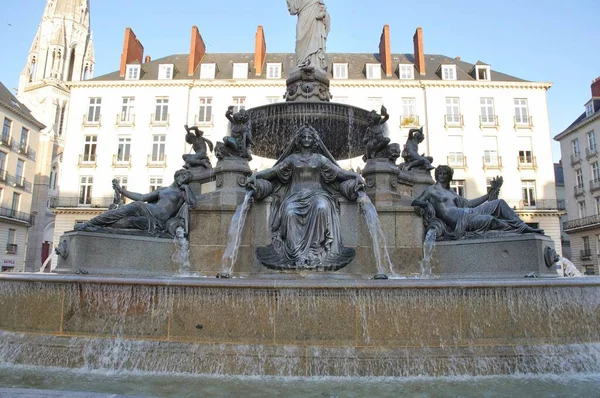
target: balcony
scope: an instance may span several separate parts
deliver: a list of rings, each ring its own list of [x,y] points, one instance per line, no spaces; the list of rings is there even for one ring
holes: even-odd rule
[[[0,207],[0,217],[3,217],[19,221],[21,221],[30,225],[32,224],[32,217],[30,214],[26,213],[19,212],[13,209]]]
[[[167,158],[165,154],[160,154],[156,155],[148,155],[147,158],[147,167],[151,167],[152,168],[158,167],[162,168],[166,167],[166,158]]]
[[[98,117],[96,118],[93,117],[91,119],[88,114],[84,114],[82,118],[82,126],[87,127],[101,127],[102,123],[102,115],[98,115]]]
[[[514,125],[514,129],[516,130],[521,129],[529,129],[533,128],[533,121],[532,116],[527,117],[519,116],[513,116]]]
[[[583,260],[590,260],[591,258],[591,249],[583,249],[581,250],[580,251],[580,259]]]
[[[517,166],[519,170],[536,170],[537,168],[537,161],[535,156],[531,157],[526,157],[518,156],[517,163],[518,161]]]
[[[527,200],[519,199],[512,200],[510,199],[505,199],[508,205],[515,210],[565,210],[565,200],[549,199],[534,199],[526,201]]]
[[[116,120],[115,125],[118,127],[135,127],[135,114],[117,114],[116,116]]]
[[[600,179],[596,179],[594,180],[590,180],[590,192],[593,192],[597,190],[600,190]]]
[[[9,173],[5,170],[0,169],[0,183],[7,183],[9,174],[7,174]]]
[[[461,114],[446,114],[444,118],[445,126],[446,129],[451,128],[464,128],[464,122],[463,115]]]
[[[596,146],[594,146],[592,147],[586,148],[586,159],[589,159],[596,156],[597,158],[598,154]]]
[[[150,126],[159,127],[169,127],[170,125],[169,121],[170,119],[170,114],[164,115],[163,114],[162,118],[157,118],[155,114],[152,114],[150,120]]]
[[[81,168],[87,167],[91,167],[95,168],[97,164],[97,155],[95,154],[85,154],[83,155],[79,155],[79,159],[78,166]]]
[[[100,208],[108,208],[113,202],[113,196],[99,197],[68,197],[61,196],[57,197],[51,197],[49,205],[50,208],[75,208],[79,207]]]
[[[131,159],[133,155],[113,155],[112,162],[113,169],[114,168],[125,167],[130,168],[132,163]]]
[[[6,249],[6,253],[9,254],[15,254],[17,253],[18,245],[16,244],[7,243]]]
[[[465,156],[461,154],[455,154],[453,155],[447,156],[447,164],[452,167],[455,168],[466,168],[467,166],[467,161],[466,156]]]
[[[213,121],[214,119],[213,115],[209,115],[208,119],[207,121],[205,116],[204,115],[201,121],[200,118],[198,114],[194,116],[194,122],[196,126],[207,127],[213,127],[214,125]]]
[[[563,225],[563,229],[566,233],[569,230],[586,227],[596,226],[600,226],[600,215],[592,215],[594,216],[589,216],[573,220],[566,221]]]
[[[0,138],[0,145],[12,149],[13,145],[13,141],[7,133],[6,135],[2,135]]]
[[[500,156],[483,156],[482,158],[483,168],[484,170],[491,169],[502,169],[502,157]]]
[[[419,120],[419,116],[415,115],[408,115],[404,116],[400,116],[400,127],[410,128],[411,127],[420,127]]]
[[[580,185],[576,185],[574,188],[574,195],[575,197],[584,195],[584,185],[582,184]]]
[[[498,116],[496,115],[480,115],[479,118],[479,123],[480,129],[489,128],[494,128],[498,129],[499,127]]]
[[[581,157],[580,152],[576,152],[570,155],[570,160],[571,166],[581,163]]]
[[[23,190],[30,193],[32,187],[31,183],[21,176],[15,176],[14,181],[15,179],[14,187],[18,189]]]

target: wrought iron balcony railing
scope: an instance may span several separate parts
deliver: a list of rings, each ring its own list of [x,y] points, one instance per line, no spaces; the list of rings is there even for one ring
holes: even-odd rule
[[[590,192],[593,192],[597,190],[600,190],[600,179],[596,179],[594,180],[590,180]]]
[[[531,129],[533,126],[533,121],[532,116],[527,117],[517,116],[513,116],[514,125],[514,129],[521,129],[519,128]]]
[[[497,128],[499,127],[498,116],[496,115],[480,115],[479,118],[480,129],[487,128]]]
[[[153,155],[148,155],[147,158],[147,167],[165,167],[167,158],[166,154],[162,153],[163,154]]]
[[[132,162],[131,158],[133,158],[131,154],[127,155],[113,155],[112,162],[112,166],[115,167],[131,167]]]
[[[463,115],[461,114],[446,114],[444,118],[445,128],[453,128],[457,127],[462,128],[464,127],[464,122]]]
[[[581,250],[580,251],[580,259],[583,260],[587,260],[591,259],[591,249],[583,249]]]
[[[87,196],[83,197],[79,196],[72,197],[61,196],[57,197],[51,197],[49,203],[49,208],[70,208],[81,207],[104,208],[108,208],[113,201],[113,196],[97,197],[93,197]]]
[[[96,117],[92,116],[90,119],[89,115],[90,116],[89,114],[84,114],[82,120],[82,125],[84,126],[101,127],[102,123],[102,116],[101,114]]]
[[[576,219],[567,221],[563,223],[563,230],[566,231],[572,229],[598,225],[600,225],[600,215],[594,215]]]
[[[7,253],[10,254],[16,254],[18,249],[18,245],[16,244],[7,243],[6,250]]]
[[[32,215],[27,213],[19,212],[15,210],[8,208],[0,207],[0,216],[16,220],[25,222],[31,224],[32,222]]]
[[[574,196],[580,196],[584,194],[584,185],[582,184],[580,185],[576,185],[574,188]]]
[[[169,126],[170,114],[163,115],[161,115],[151,114],[150,123],[151,126],[163,126],[167,127]]]
[[[570,161],[572,166],[577,164],[581,162],[581,156],[579,152],[577,152],[570,155]]]
[[[483,156],[482,158],[483,168],[484,170],[491,169],[501,169],[502,167],[502,157],[500,156]]]
[[[447,164],[452,167],[457,168],[466,168],[467,166],[467,157],[461,154],[459,155],[451,155],[447,156]]]
[[[565,210],[565,200],[549,199],[532,199],[528,200],[518,199],[505,199],[508,205],[515,210]]]
[[[586,159],[590,159],[590,158],[598,155],[597,149],[596,146],[594,146],[586,148]]]
[[[82,154],[84,155],[79,155],[79,161],[78,166],[81,167],[96,167],[97,163],[97,155],[95,154]]]
[[[518,156],[517,158],[518,164],[518,168],[519,170],[526,169],[537,169],[537,160],[535,156],[530,157]]]
[[[135,127],[135,114],[125,114],[121,113],[116,115],[116,120],[115,125],[119,127],[125,127],[129,126],[131,127]]]

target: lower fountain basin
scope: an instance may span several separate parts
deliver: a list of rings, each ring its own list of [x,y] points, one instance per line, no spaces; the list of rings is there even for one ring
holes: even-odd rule
[[[600,278],[484,280],[275,280],[152,278],[143,279],[45,275],[0,275],[0,301],[19,304],[0,307],[0,364],[100,369],[114,371],[169,372],[203,374],[304,376],[430,376],[493,375],[526,373],[600,372]]]
[[[297,129],[307,123],[313,126],[320,134],[322,140],[335,159],[341,160],[361,156],[364,152],[364,145],[362,141],[368,125],[368,111],[354,106],[330,102],[286,102],[266,105],[246,110],[250,117],[254,145],[253,151],[256,155],[268,158],[278,158],[289,143]]]

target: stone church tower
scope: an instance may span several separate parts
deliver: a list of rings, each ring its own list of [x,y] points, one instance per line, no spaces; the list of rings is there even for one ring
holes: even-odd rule
[[[90,0],[47,0],[44,12],[29,52],[25,67],[19,79],[18,99],[29,107],[35,117],[48,127],[42,131],[36,162],[36,175],[34,184],[32,212],[35,216],[35,223],[29,230],[26,264],[26,271],[38,271],[44,259],[57,243],[52,244],[54,225],[54,216],[47,205],[58,194],[56,183],[61,166],[60,161],[65,137],[64,124],[69,108],[70,91],[68,82],[90,79],[93,75],[95,63],[93,40],[90,25]]]

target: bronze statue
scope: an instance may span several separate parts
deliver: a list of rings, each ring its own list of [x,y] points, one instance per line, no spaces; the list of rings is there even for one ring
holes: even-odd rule
[[[433,158],[429,156],[419,155],[418,146],[424,139],[423,129],[422,128],[416,129],[410,129],[408,137],[402,155],[404,163],[399,166],[401,170],[408,171],[415,169],[429,171],[435,168],[431,164]]]
[[[115,228],[128,230],[142,230],[153,236],[168,235],[173,236],[177,226],[185,226],[186,215],[179,214],[181,208],[185,205],[196,207],[197,200],[189,185],[193,176],[189,170],[177,170],[174,176],[174,182],[168,187],[160,188],[152,192],[143,194],[127,191],[120,186],[117,180],[113,180],[113,188],[122,195],[135,201],[115,209],[107,211],[84,223],[77,224],[74,230],[99,231]]]
[[[188,125],[185,125],[186,134],[185,139],[188,144],[192,145],[192,149],[194,150],[194,154],[184,154],[182,157],[185,163],[182,168],[188,169],[191,168],[202,167],[206,169],[213,168],[208,157],[208,149],[213,152],[213,143],[209,140],[203,137],[204,132],[200,130],[197,126],[188,127]]]
[[[384,125],[389,118],[386,107],[382,106],[381,109],[381,115],[374,110],[369,113],[369,125],[362,143],[365,145],[365,154],[362,159],[366,161],[370,159],[381,157],[386,157],[388,156],[378,153],[385,149],[390,142],[390,138],[385,137],[385,132]]]
[[[295,63],[298,67],[309,65],[313,65],[318,67],[323,70],[327,70],[327,62],[325,57],[327,36],[330,30],[330,18],[323,0],[287,0],[287,7],[291,15],[298,15],[296,31]]]
[[[225,136],[223,139],[223,143],[218,142],[216,146],[215,152],[218,158],[221,159],[228,157],[246,158],[248,161],[252,160],[251,150],[253,145],[251,130],[249,124],[249,116],[244,108],[234,114],[234,106],[229,106],[225,115],[231,124],[230,131],[230,136]]]
[[[416,198],[411,203],[423,217],[426,230],[435,229],[439,240],[453,240],[465,237],[471,238],[480,236],[489,231],[503,231],[519,233],[536,233],[543,234],[543,230],[530,227],[522,221],[519,217],[508,205],[504,200],[498,198],[499,191],[503,181],[502,177],[493,179],[490,191],[481,197],[472,200],[468,200],[456,194],[449,186],[453,176],[453,171],[451,167],[444,165],[439,165],[435,170],[436,183],[428,187]]]
[[[341,195],[351,200],[356,200],[358,190],[363,189],[364,181],[360,175],[340,168],[321,140],[316,130],[311,125],[305,125],[297,130],[292,141],[273,167],[256,173],[248,178],[247,189],[253,190],[255,200],[261,200],[272,194],[270,226],[272,231],[272,244],[256,249],[257,258],[266,266],[275,269],[308,269],[337,270],[348,264],[354,258],[355,250],[342,246],[340,228],[339,205],[337,198]]]

